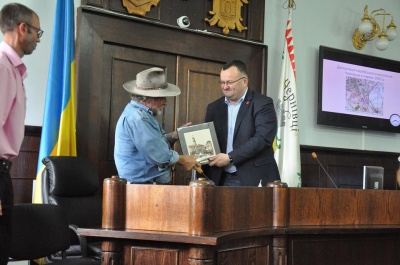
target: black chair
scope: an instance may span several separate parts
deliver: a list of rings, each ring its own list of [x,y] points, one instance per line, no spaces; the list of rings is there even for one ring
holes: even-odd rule
[[[13,212],[11,229],[12,237],[11,235],[10,261],[21,260],[31,260],[43,258],[60,251],[64,253],[69,247],[70,243],[69,239],[70,231],[65,214],[61,207],[56,205],[40,204],[15,204]],[[53,264],[99,265],[100,261],[87,258],[66,259],[66,255],[62,255],[63,259]]]
[[[76,230],[77,227],[100,227],[102,219],[102,199],[99,187],[99,176],[97,170],[87,157],[60,156],[50,156],[43,158],[42,162],[45,166],[42,176],[42,191],[43,203],[59,205],[67,213],[67,221],[71,228]],[[76,233],[71,233],[71,246],[66,252],[67,256],[77,256],[90,257],[100,259],[101,253],[101,243],[91,238],[86,241],[86,237],[81,237]]]

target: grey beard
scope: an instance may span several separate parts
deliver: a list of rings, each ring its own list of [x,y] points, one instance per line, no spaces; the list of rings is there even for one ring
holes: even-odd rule
[[[154,117],[156,117],[162,115],[162,109],[158,109],[158,110],[153,109],[151,110],[152,112]]]

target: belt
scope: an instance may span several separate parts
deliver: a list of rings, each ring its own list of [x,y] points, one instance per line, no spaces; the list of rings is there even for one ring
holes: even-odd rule
[[[0,159],[0,171],[10,172],[9,171],[11,170],[12,162],[8,160],[2,159]]]

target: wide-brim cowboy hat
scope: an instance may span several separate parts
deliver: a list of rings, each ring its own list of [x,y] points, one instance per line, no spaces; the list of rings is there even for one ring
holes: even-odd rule
[[[136,76],[136,80],[132,80],[125,83],[123,86],[125,90],[132,94],[137,95],[149,97],[169,97],[178,96],[181,92],[180,88],[175,85],[166,82],[166,77],[162,68],[154,67],[138,73]]]

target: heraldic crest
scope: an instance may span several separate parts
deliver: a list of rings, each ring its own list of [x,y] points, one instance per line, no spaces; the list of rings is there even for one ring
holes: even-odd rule
[[[145,16],[146,13],[150,11],[152,5],[157,6],[160,0],[123,0],[123,6],[128,10],[129,14],[134,14],[136,15]]]
[[[230,29],[235,29],[239,32],[241,32],[248,29],[240,23],[244,20],[241,16],[241,9],[244,3],[247,4],[249,3],[249,0],[213,0],[213,10],[208,13],[214,16],[210,19],[206,18],[205,21],[209,22],[210,26],[214,26],[216,24],[223,29],[223,34],[227,35]]]

